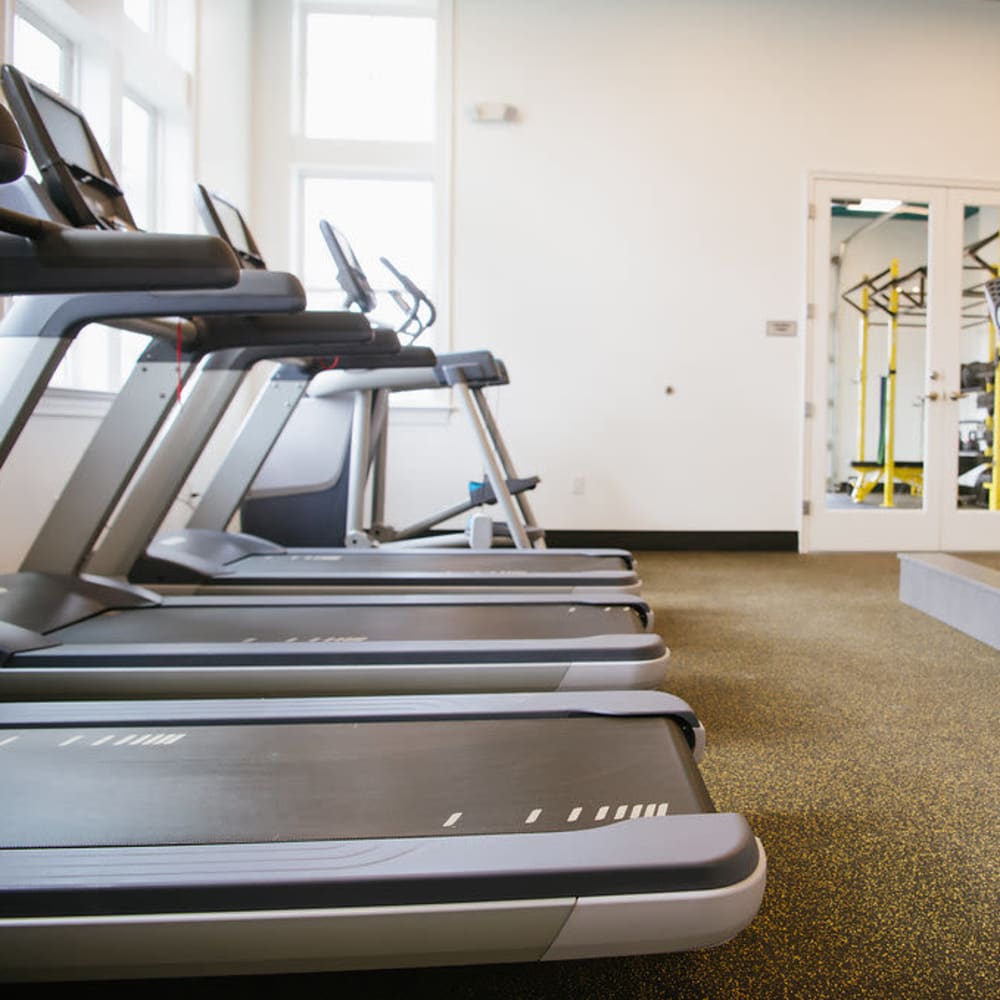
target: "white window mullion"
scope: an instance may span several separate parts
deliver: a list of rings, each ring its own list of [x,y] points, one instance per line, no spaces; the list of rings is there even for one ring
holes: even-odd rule
[[[438,54],[439,35],[435,5],[424,0],[408,3],[357,0],[353,2],[301,4],[291,30],[297,83],[289,151],[290,194],[297,222],[295,263],[313,302],[335,308],[344,297],[336,284],[335,265],[319,233],[319,219],[326,219],[347,236],[380,300],[376,318],[391,325],[404,318],[387,292],[398,284],[379,261],[384,255],[434,298],[437,290],[436,271],[442,256],[438,239],[448,230],[439,223],[440,206],[435,190],[440,162],[438,142],[440,125]]]

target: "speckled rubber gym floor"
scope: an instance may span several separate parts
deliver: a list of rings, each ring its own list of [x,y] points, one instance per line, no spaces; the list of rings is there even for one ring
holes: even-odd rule
[[[666,688],[691,703],[707,727],[709,744],[702,772],[719,810],[743,812],[765,845],[769,859],[768,887],[760,915],[738,938],[722,947],[697,953],[567,963],[73,986],[73,996],[206,996],[231,987],[241,996],[381,997],[640,998],[957,998],[1000,998],[1000,653],[898,602],[897,558],[891,555],[813,555],[746,553],[665,553],[639,556],[645,592],[673,655]]]

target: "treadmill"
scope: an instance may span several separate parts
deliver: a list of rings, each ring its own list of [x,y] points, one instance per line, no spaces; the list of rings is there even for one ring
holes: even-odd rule
[[[179,692],[209,696],[546,689],[656,687],[661,683],[669,656],[661,638],[650,632],[649,606],[634,596],[596,592],[583,596],[500,594],[350,597],[309,593],[300,597],[165,597],[118,581],[78,577],[94,541],[172,405],[172,392],[150,391],[149,379],[172,378],[173,359],[145,357],[121,392],[18,572],[0,580],[0,698],[105,697],[158,697]],[[299,316],[198,318],[190,335],[191,367],[205,355],[280,343],[293,353],[318,353],[369,330],[365,318],[355,313],[305,314]],[[77,327],[60,326],[58,309],[40,340],[65,341],[78,327],[82,310],[88,319],[164,309],[158,297],[137,295],[138,304],[119,295],[94,294],[58,303],[73,314]],[[78,144],[95,147],[82,116],[62,101],[60,127],[76,126]],[[203,305],[204,295],[177,294],[171,312],[190,315]],[[112,196],[117,219],[129,220],[121,195]],[[0,325],[0,345],[11,338],[7,316]],[[108,186],[114,177],[92,148]],[[23,397],[35,400],[42,390],[35,384]],[[240,299],[229,300],[227,310],[240,309]],[[315,339],[313,345],[298,343],[307,334]],[[41,163],[65,163],[51,156]],[[289,308],[279,295],[278,308]]]
[[[598,695],[509,695],[398,699],[340,699],[0,705],[0,792],[7,807],[0,815],[0,978],[18,980],[272,973],[510,961],[560,960],[684,950],[721,944],[739,932],[758,911],[765,883],[766,856],[743,817],[715,812],[696,765],[703,733],[687,704],[661,692],[605,692]]]
[[[361,531],[361,506],[372,439],[370,401],[373,390],[453,386],[477,436],[494,482],[519,481],[481,389],[506,378],[505,370],[488,352],[465,352],[440,357],[438,365],[352,369],[349,363],[316,374],[285,367],[267,385],[217,476],[213,479],[185,528],[165,531],[150,542],[129,567],[115,566],[137,583],[204,593],[292,593],[317,587],[353,592],[463,591],[487,587],[494,591],[619,589],[638,594],[640,585],[632,555],[622,549],[568,549],[553,551],[525,548],[482,551],[425,549],[375,548]],[[352,393],[349,443],[351,490],[346,502],[347,546],[289,546],[259,535],[225,530],[259,474],[268,475],[266,463],[289,419],[317,419],[298,408],[308,385],[310,399]],[[206,227],[228,241],[245,268],[264,268],[264,259],[248,224],[236,206],[199,185],[198,205]],[[365,304],[367,279],[352,267],[328,224],[324,232],[331,249],[342,250],[337,272],[349,286],[349,298]],[[272,516],[288,518],[285,497],[264,497],[243,504],[251,527]],[[515,500],[524,518],[524,538],[535,523],[521,491],[504,499],[508,522],[516,521]],[[306,433],[320,432],[330,442],[319,413],[320,427],[307,427]],[[288,541],[295,541],[297,529],[290,525]],[[483,493],[495,493],[486,482]],[[388,393],[381,392],[383,408]]]
[[[766,876],[765,855],[742,816],[715,813],[696,767],[705,733],[687,705],[664,693],[583,694],[231,701],[0,704],[0,924],[0,979],[9,981],[264,973],[472,962],[554,960],[711,947],[737,934],[758,912]],[[109,290],[132,279],[113,265],[118,246],[140,251],[144,234],[93,233],[93,241],[66,240],[54,271],[45,258],[46,231],[0,238],[0,257],[19,260],[25,287],[78,282],[84,270],[91,284]],[[9,176],[10,120],[0,107],[0,179]],[[4,210],[0,228],[32,226]],[[189,244],[192,254],[216,249],[195,236]]]

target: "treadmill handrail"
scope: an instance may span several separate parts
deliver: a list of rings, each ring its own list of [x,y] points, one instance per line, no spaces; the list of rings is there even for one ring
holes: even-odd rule
[[[179,316],[242,315],[253,313],[296,313],[305,307],[305,292],[295,276],[280,272],[255,272],[239,271],[236,285],[226,288],[186,289],[182,291],[132,290],[117,292],[87,292],[75,294],[40,294],[20,298],[0,323],[0,337],[44,338],[72,338],[88,323],[122,318]],[[189,327],[186,336],[195,336],[194,327]]]
[[[88,292],[118,292],[158,290],[228,288],[236,285],[241,275],[231,250],[217,237],[77,230],[0,208],[0,294]]]

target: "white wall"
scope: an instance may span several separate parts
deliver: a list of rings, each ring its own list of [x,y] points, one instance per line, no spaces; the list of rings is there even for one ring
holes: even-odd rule
[[[514,380],[503,401],[503,423],[522,468],[544,475],[535,506],[548,528],[667,530],[797,530],[801,491],[802,339],[765,338],[767,319],[797,319],[803,330],[806,304],[806,181],[810,171],[990,180],[1000,178],[1000,136],[991,126],[999,84],[1000,5],[979,0],[758,0],[672,0],[668,4],[641,0],[456,0],[454,33],[456,81],[453,310],[455,347],[491,346],[508,361]],[[473,124],[463,110],[484,99],[518,106],[521,121],[507,126]],[[452,431],[438,430],[434,450],[441,468],[450,467]],[[586,480],[583,497],[571,491],[576,476]]]
[[[195,81],[196,91],[196,180],[213,190],[223,193],[238,205],[246,204],[250,196],[252,144],[252,126],[250,102],[252,22],[250,0],[201,0]]]

